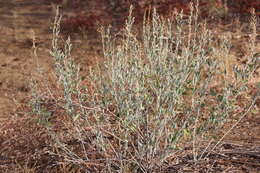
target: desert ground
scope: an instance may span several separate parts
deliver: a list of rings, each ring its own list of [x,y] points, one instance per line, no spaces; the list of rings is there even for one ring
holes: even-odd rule
[[[12,0],[0,2],[0,64],[0,125],[5,126],[5,122],[14,117],[23,117],[25,114],[21,109],[30,95],[30,81],[32,77],[37,77],[36,68],[38,64],[48,74],[53,67],[53,63],[49,53],[51,46],[52,34],[51,25],[54,19],[55,13],[55,5],[45,0]],[[225,153],[226,158],[216,154],[211,156],[218,158],[216,162],[224,167],[227,172],[260,172],[260,111],[253,114],[249,114],[234,128],[230,134],[225,137],[224,142],[223,149],[229,149],[230,152]],[[81,65],[83,73],[87,67],[92,65],[99,60],[102,55],[101,39],[98,32],[93,29],[90,31],[82,31],[75,33],[71,32],[70,28],[65,27],[64,36],[71,35],[73,47],[73,54],[75,61]],[[216,34],[227,32],[232,33],[232,42],[234,46],[232,49],[232,55],[237,62],[243,63],[243,54],[246,48],[245,44],[248,39],[247,23],[243,21],[236,26],[231,20],[228,22],[224,22],[220,24],[213,23],[209,23],[210,27],[215,29]],[[120,28],[123,22],[122,18],[119,20],[117,15],[112,13],[113,9],[93,2],[93,4],[88,3],[82,4],[82,12],[87,13],[94,9],[99,16],[104,16],[103,24],[107,24],[111,23],[116,27]],[[0,172],[4,172],[3,170],[8,167],[5,158],[9,155],[4,155],[2,149],[5,141],[0,141]],[[64,18],[75,15],[76,12],[66,6],[62,11]],[[257,93],[256,83],[260,81],[259,74],[252,82],[252,93]],[[259,21],[257,31],[256,49],[260,52]],[[228,128],[237,121],[239,117],[232,117],[225,127]],[[35,57],[33,46],[33,39],[34,35],[37,49],[37,54],[38,58]],[[255,106],[260,110],[260,99],[258,99]],[[187,170],[187,172],[192,172],[192,170]],[[0,137],[0,140],[5,139]],[[177,169],[177,167],[171,170]],[[85,4],[84,12],[83,10]]]

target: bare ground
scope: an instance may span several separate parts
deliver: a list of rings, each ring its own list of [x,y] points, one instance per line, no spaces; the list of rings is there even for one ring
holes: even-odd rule
[[[30,81],[31,77],[36,75],[36,61],[32,48],[33,44],[32,39],[34,33],[36,36],[38,63],[48,73],[52,67],[52,61],[49,55],[49,51],[51,46],[51,37],[52,35],[50,27],[55,15],[55,10],[53,5],[45,0],[29,0],[25,1],[21,0],[11,0],[6,2],[0,2],[0,35],[1,33],[0,43],[0,124],[15,116],[21,116],[25,113],[19,111],[17,108],[24,104],[24,100],[29,97],[30,91]],[[189,161],[188,149],[183,159],[178,165],[168,165],[167,172],[174,172],[178,171],[185,172],[192,172],[197,169],[203,172],[207,170],[211,172],[260,172],[260,113],[256,112],[245,117],[223,141],[223,145],[219,148],[218,152],[213,154],[211,153],[206,161],[195,163]],[[94,64],[101,54],[100,40],[97,33],[93,31],[87,33],[87,39],[80,34],[73,35],[74,54],[77,62],[82,64],[82,68]],[[220,32],[228,32],[232,33],[234,46],[233,54],[236,58],[236,61],[242,63],[242,58],[246,42],[241,42],[241,40],[245,41],[248,39],[247,24],[237,24],[241,28],[235,31],[232,24],[219,25],[215,30],[217,35]],[[92,4],[91,8],[85,9],[85,13],[96,8],[98,13],[102,14],[105,13],[107,23],[113,22],[116,23],[113,17],[117,16],[109,13],[109,9],[104,6],[98,6],[98,4]],[[9,156],[3,156],[0,149],[0,173],[1,171],[1,165],[6,165],[3,158]],[[64,9],[64,16],[74,15],[72,9]],[[257,88],[253,84],[260,81],[259,75],[252,84],[252,93],[256,92]],[[239,117],[233,117],[225,128],[228,129]],[[257,44],[257,49],[260,50],[260,40],[258,35]],[[259,112],[260,104],[259,99],[256,104]],[[4,141],[0,141],[0,148],[4,143]]]

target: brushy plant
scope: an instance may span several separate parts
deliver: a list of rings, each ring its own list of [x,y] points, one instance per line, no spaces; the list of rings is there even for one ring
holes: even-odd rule
[[[234,72],[230,73],[226,63],[215,57],[218,49],[225,55],[229,54],[231,44],[225,35],[220,40],[220,45],[216,46],[213,40],[213,36],[205,23],[198,23],[198,5],[191,5],[191,15],[186,19],[182,13],[175,13],[171,19],[165,19],[159,16],[155,10],[144,17],[142,35],[141,39],[133,30],[134,20],[131,14],[132,6],[124,28],[120,34],[112,36],[109,29],[100,28],[103,46],[104,59],[103,63],[90,69],[88,76],[84,79],[79,76],[79,67],[75,64],[70,55],[71,49],[70,38],[66,41],[64,50],[59,48],[60,17],[57,13],[53,29],[53,38],[51,55],[54,59],[57,82],[60,87],[61,95],[56,101],[57,107],[63,110],[61,117],[65,115],[69,117],[62,122],[65,130],[56,129],[55,121],[51,122],[52,117],[48,117],[49,123],[43,124],[51,135],[57,149],[53,154],[61,156],[72,168],[95,172],[158,172],[166,161],[174,156],[176,151],[182,149],[183,145],[192,143],[194,161],[203,159],[208,151],[217,147],[210,148],[210,144],[203,150],[201,149],[202,141],[211,139],[213,133],[221,127],[228,117],[236,112],[239,108],[236,103],[238,97],[246,91],[248,82],[256,68],[255,64],[249,63],[242,67],[234,67]],[[46,110],[41,107],[35,96],[31,104],[35,114],[42,116]],[[251,109],[256,97],[249,104]],[[228,76],[234,74],[231,80]],[[254,62],[253,58],[249,62]]]

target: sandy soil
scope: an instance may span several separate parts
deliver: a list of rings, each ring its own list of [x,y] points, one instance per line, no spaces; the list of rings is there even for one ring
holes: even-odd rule
[[[49,55],[49,50],[51,46],[51,36],[52,32],[50,28],[52,22],[54,18],[55,12],[54,6],[46,0],[11,0],[9,1],[1,1],[0,4],[0,60],[0,120],[7,119],[12,115],[19,115],[20,113],[16,111],[16,109],[30,93],[30,80],[32,76],[36,74],[36,60],[34,54],[33,55],[32,42],[33,34],[36,35],[37,50],[38,60],[41,67],[48,73],[52,67],[52,61]],[[260,147],[260,113],[255,114],[247,117],[234,129],[234,131],[227,137],[226,142],[238,145],[252,145]],[[76,62],[81,63],[83,68],[94,63],[96,57],[101,54],[100,40],[96,32],[91,33],[93,34],[88,34],[87,38],[83,38],[81,34],[73,36],[74,51]],[[244,47],[242,43],[236,43],[237,47],[240,51],[236,51],[237,55],[242,52]],[[113,15],[109,15],[109,9],[106,13],[108,23],[109,22],[113,22]],[[64,11],[65,16],[74,15],[72,10],[66,9]],[[257,45],[260,51],[260,41],[258,36]],[[101,14],[105,7],[102,7],[99,13]],[[92,4],[92,8],[97,7],[97,4]],[[236,118],[238,117],[234,117],[234,123]],[[258,77],[255,81],[259,80]]]
[[[28,95],[30,74],[34,71],[34,68],[31,50],[32,31],[34,31],[40,39],[45,38],[41,41],[46,41],[49,36],[48,27],[45,23],[51,19],[51,13],[49,11],[52,7],[45,5],[40,5],[40,1],[26,1],[26,2],[15,0],[10,1],[4,1],[0,2],[0,28],[1,37],[0,41],[1,45],[0,58],[0,112],[1,118],[8,118],[8,115],[14,112],[16,105],[19,104],[22,99]],[[47,50],[45,45],[41,47],[39,55],[45,55],[46,58],[41,59],[41,64],[46,64],[47,57]]]

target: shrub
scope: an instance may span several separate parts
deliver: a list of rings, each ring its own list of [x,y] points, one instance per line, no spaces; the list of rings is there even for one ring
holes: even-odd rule
[[[249,59],[247,64],[242,67],[234,66],[227,61],[231,45],[226,35],[219,38],[219,45],[215,44],[212,34],[207,28],[206,23],[198,23],[198,6],[191,8],[191,14],[188,18],[184,18],[182,13],[175,13],[171,20],[160,17],[154,9],[150,18],[145,16],[141,39],[132,29],[134,21],[131,7],[129,16],[121,33],[115,36],[111,35],[110,28],[100,30],[103,44],[104,62],[90,69],[85,79],[79,76],[79,66],[75,64],[70,54],[71,50],[70,38],[67,40],[63,49],[59,48],[60,17],[57,15],[53,29],[53,38],[51,54],[55,64],[55,73],[60,90],[47,92],[44,98],[35,92],[31,104],[33,112],[39,116],[40,122],[51,136],[58,150],[52,154],[61,156],[71,168],[95,172],[158,172],[166,161],[174,157],[175,152],[187,144],[192,144],[193,157],[195,161],[206,157],[206,153],[217,146],[211,147],[210,142],[206,148],[202,142],[203,138],[209,141],[230,115],[238,112],[237,98],[244,94],[247,89],[247,83],[256,69],[254,53],[248,55]],[[52,103],[56,109],[52,114],[45,105],[50,97],[56,99]],[[255,98],[248,104],[253,106]],[[222,56],[224,62],[218,57]],[[202,144],[205,149],[201,150]]]

